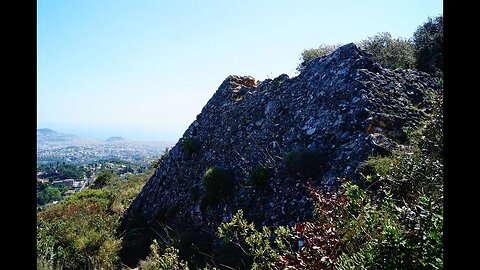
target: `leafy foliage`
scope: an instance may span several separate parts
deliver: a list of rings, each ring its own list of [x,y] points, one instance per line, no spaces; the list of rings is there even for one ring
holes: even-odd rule
[[[151,251],[149,256],[144,260],[140,261],[139,266],[140,264],[140,269],[145,270],[188,270],[188,263],[179,259],[178,254],[179,251],[177,249],[170,247],[166,248],[164,252],[160,256],[159,250],[160,252],[160,247],[157,241],[155,239],[150,247]]]
[[[200,204],[200,211],[206,211],[209,207],[214,206],[221,200],[227,198],[233,191],[233,176],[231,172],[219,167],[212,167],[207,170],[203,178],[203,183],[205,190],[205,194],[202,198]]]
[[[396,215],[393,210],[392,202],[388,200],[378,204],[374,203],[364,190],[360,189],[357,185],[346,183],[344,186],[347,199],[346,211],[339,222],[341,226],[342,242],[344,247],[342,256],[337,263],[340,269],[342,265],[349,267],[353,264],[360,269],[379,269],[379,267],[386,267],[389,269],[403,269],[408,268],[410,262],[406,251],[405,232],[400,224]],[[351,254],[351,256],[346,256],[346,254]]]
[[[36,244],[37,258],[37,269],[55,269],[55,260],[58,255],[55,253],[56,240],[53,234],[57,229],[56,224],[50,225],[42,220],[37,221],[37,240]]]
[[[124,209],[138,193],[147,179],[146,174],[125,180],[113,178],[111,184],[99,189],[89,189],[73,194],[57,204],[37,213],[37,268],[42,269],[114,269],[120,267],[119,255],[120,241],[115,233],[118,221]]]
[[[435,110],[432,114],[432,118],[418,131],[410,134],[411,147],[396,151],[389,157],[380,157],[370,158],[367,163],[373,168],[375,174],[367,188],[368,192],[350,184],[345,184],[345,193],[348,198],[346,213],[340,221],[343,235],[342,240],[345,246],[344,252],[336,263],[339,269],[412,269],[443,269],[443,246],[442,242],[443,234],[442,230],[443,220],[443,128],[442,98],[438,96],[435,100]]]
[[[280,255],[288,251],[287,246],[286,238],[290,232],[288,227],[278,227],[275,231],[275,241],[271,241],[272,235],[271,230],[264,226],[261,231],[256,230],[253,223],[249,223],[243,216],[243,210],[239,210],[232,218],[230,222],[222,223],[218,228],[218,236],[226,242],[228,243],[232,243],[238,247],[247,255],[253,258],[252,270],[272,269],[277,262]]]
[[[113,181],[110,185],[105,188],[112,191],[113,194],[115,194],[112,204],[110,207],[111,211],[121,216],[127,208],[128,208],[144,185],[145,185],[149,178],[153,173],[153,168],[144,173],[135,175],[129,175],[126,179],[122,180]]]
[[[413,44],[409,40],[401,38],[392,38],[391,33],[383,32],[363,40],[359,43],[359,47],[367,51],[372,54],[372,60],[379,63],[383,67],[393,69],[397,68],[410,69],[415,66],[415,57]]]
[[[112,183],[116,176],[113,172],[110,172],[106,171],[108,172],[103,172],[98,175],[94,182],[91,186],[91,188],[96,189],[102,188]]]
[[[226,197],[232,192],[233,188],[233,175],[228,171],[222,168],[218,167],[212,167],[207,170],[204,176],[203,181],[206,196],[217,199],[221,199]]]
[[[372,54],[372,60],[379,63],[385,68],[396,69],[396,68],[409,69],[415,68],[422,71],[441,77],[443,73],[443,15],[433,18],[428,18],[427,22],[419,26],[410,39],[400,38],[393,38],[389,32],[382,32],[361,41],[356,45]],[[311,59],[327,55],[337,49],[341,45],[330,45],[322,44],[316,49],[307,49],[302,52],[300,57],[301,63],[297,66],[297,71],[302,71]]]
[[[39,258],[47,258],[51,265],[65,269],[75,269],[114,268],[118,261],[117,253],[120,247],[120,241],[114,237],[114,230],[117,220],[115,217],[108,215],[98,203],[86,200],[75,204],[66,204],[62,203],[54,206],[39,214],[39,220],[37,229],[40,233],[37,236],[37,246],[49,246],[47,250],[41,249]]]
[[[342,247],[340,238],[339,229],[334,221],[341,215],[346,201],[346,197],[340,193],[330,192],[319,192],[308,185],[308,193],[310,198],[316,202],[316,209],[314,221],[297,224],[293,227],[290,234],[285,238],[290,240],[291,246],[296,248],[281,256],[277,269],[284,269],[290,267],[294,269],[335,269],[333,263],[341,252]]]
[[[443,71],[443,14],[433,19],[430,18],[422,25],[418,27],[413,36],[413,38],[415,49],[415,54],[417,62],[416,68],[431,74],[441,75]]]
[[[199,152],[200,150],[200,145],[199,141],[193,138],[185,138],[183,142],[183,148],[186,150],[187,154],[192,155]]]
[[[247,179],[247,184],[250,185],[260,188],[264,187],[269,178],[271,177],[272,173],[272,169],[259,164],[251,173],[248,180]]]
[[[48,186],[44,187],[44,188],[37,191],[37,204],[39,205],[43,205],[54,201],[58,201],[62,198],[62,194],[69,188],[65,187],[54,187],[48,185]]]
[[[86,173],[85,169],[81,168],[81,167],[63,163],[62,164],[56,163],[58,164],[45,164],[39,165],[38,170],[45,172],[44,177],[50,180],[68,179],[69,178],[78,179],[82,179]]]
[[[110,190],[102,189],[98,189],[96,190],[92,189],[88,189],[81,192],[76,193],[64,199],[60,204],[62,207],[58,207],[59,211],[64,206],[77,205],[85,202],[94,203],[98,205],[102,211],[109,211],[109,210],[114,198],[114,194]],[[53,207],[52,209],[57,209],[57,207]],[[56,210],[51,210],[54,212]]]

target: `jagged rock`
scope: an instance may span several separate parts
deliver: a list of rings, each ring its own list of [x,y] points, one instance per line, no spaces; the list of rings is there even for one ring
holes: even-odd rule
[[[397,144],[406,142],[405,129],[415,129],[429,112],[429,98],[431,93],[443,91],[439,79],[415,70],[385,69],[371,60],[369,55],[351,43],[341,47],[329,55],[311,60],[297,77],[290,78],[284,74],[272,80],[256,81],[253,77],[233,76],[226,78],[195,120],[165,158],[126,213],[120,230],[129,231],[138,226],[150,227],[155,225],[155,220],[160,210],[175,207],[177,217],[187,217],[197,226],[213,228],[240,209],[244,209],[245,216],[258,225],[295,224],[311,217],[314,206],[306,196],[305,185],[307,179],[287,173],[285,158],[288,153],[305,150],[319,153],[327,159],[322,162],[322,174],[309,179],[313,185],[335,186],[338,178],[359,179],[356,170],[369,156],[393,150]],[[234,190],[231,196],[204,211],[199,211],[202,198],[205,191],[201,180],[208,168],[215,166],[230,170],[234,175]],[[259,164],[272,167],[274,172],[263,189],[245,186],[244,182]],[[198,142],[199,150],[193,154],[186,151],[185,140]]]

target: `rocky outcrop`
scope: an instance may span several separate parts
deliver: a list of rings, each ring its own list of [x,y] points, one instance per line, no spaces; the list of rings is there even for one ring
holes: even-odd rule
[[[430,111],[430,93],[443,91],[439,79],[419,71],[398,69],[394,70],[385,69],[371,60],[369,55],[351,43],[341,47],[329,55],[311,60],[298,76],[291,78],[284,74],[272,80],[256,81],[253,77],[233,76],[226,78],[195,120],[165,158],[126,213],[122,226],[123,230],[132,230],[137,226],[149,227],[154,224],[159,212],[174,208],[177,217],[188,217],[196,225],[214,227],[240,209],[244,209],[246,217],[259,225],[292,224],[311,218],[313,204],[306,196],[305,185],[307,181],[314,185],[335,186],[338,178],[359,179],[356,170],[370,155],[383,154],[408,141],[404,130],[415,129]],[[205,191],[202,180],[207,169],[215,166],[230,170],[234,176],[234,190],[229,197],[205,209],[199,209]],[[308,151],[321,154],[321,173],[307,177],[287,172],[286,156],[303,151]],[[245,181],[259,164],[274,169],[264,188],[248,186]]]

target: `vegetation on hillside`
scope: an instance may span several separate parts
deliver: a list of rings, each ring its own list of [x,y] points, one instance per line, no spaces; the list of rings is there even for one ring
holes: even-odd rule
[[[54,163],[46,164],[42,164],[38,166],[37,171],[43,171],[44,173],[43,178],[48,179],[52,181],[55,180],[72,178],[73,179],[83,179],[86,175],[87,171],[83,168],[79,166],[72,165],[63,163],[58,163],[52,164]]]
[[[417,60],[416,64],[416,68],[431,74],[435,74],[441,76],[443,72],[443,14],[435,18],[428,18],[427,22],[417,28],[413,36],[413,42],[415,50],[415,56]]]
[[[386,32],[380,33],[356,43],[360,48],[372,54],[372,60],[379,63],[382,67],[392,69],[400,68],[405,69],[409,69],[416,68],[420,70],[436,76],[442,76],[443,68],[443,15],[434,18],[430,18],[422,25],[417,28],[412,37],[408,39],[402,38],[393,38],[390,33]],[[297,72],[303,70],[307,63],[314,58],[329,54],[341,45],[332,45],[322,44],[317,48],[307,49],[302,52],[300,58],[300,62],[297,68]]]
[[[362,174],[364,179],[361,187],[343,178],[338,189],[331,191],[317,189],[307,184],[308,195],[317,203],[313,220],[290,227],[281,226],[274,228],[263,227],[258,229],[243,216],[243,211],[239,210],[230,220],[219,225],[216,238],[224,243],[222,248],[231,251],[220,253],[231,258],[222,258],[243,269],[391,269],[443,269],[443,99],[441,95],[436,95],[433,100],[435,109],[430,119],[424,122],[419,130],[409,133],[409,146],[395,150],[390,156],[380,156],[370,157],[364,164]],[[174,269],[184,269],[177,253],[167,248],[163,256],[170,256],[169,262],[178,262]],[[158,246],[146,260],[158,260]]]
[[[116,175],[112,172],[102,172],[97,176],[95,180],[91,186],[92,189],[97,189],[102,188],[112,183],[115,179]]]
[[[121,267],[118,255],[121,241],[115,234],[119,219],[146,182],[152,173],[151,170],[142,175],[130,176],[122,180],[113,176],[108,183],[97,189],[87,189],[69,196],[59,203],[37,213],[37,269],[116,269]]]
[[[344,178],[336,190],[319,190],[309,185],[308,180],[319,176],[322,172],[323,159],[320,153],[298,152],[286,154],[285,161],[287,172],[306,181],[307,193],[317,203],[313,220],[290,227],[258,228],[244,217],[242,209],[218,227],[217,240],[222,242],[212,254],[221,254],[222,258],[214,257],[219,263],[227,261],[238,269],[443,269],[443,97],[441,93],[432,96],[432,113],[417,131],[405,131],[408,135],[407,146],[397,149],[388,156],[372,156],[365,163],[361,172],[363,179],[361,183],[355,184]],[[441,48],[419,51],[419,40],[394,39],[386,32],[362,41],[360,46],[373,54],[374,59],[389,68],[414,68],[422,65],[422,54],[433,51],[433,56],[428,57],[431,69],[422,69],[437,76],[441,76],[441,64],[431,59],[441,59]],[[438,41],[442,20],[441,16],[419,27],[415,35],[430,35],[431,40]],[[322,46],[319,50],[302,52],[301,70],[311,57],[323,56],[333,50],[334,46]],[[264,172],[258,169],[250,178],[266,179]],[[430,32],[425,33],[425,28],[438,30]],[[176,256],[171,252],[165,252],[171,256]],[[153,252],[150,258],[157,256]],[[436,28],[430,24],[437,24]]]
[[[212,167],[207,170],[203,178],[203,185],[205,190],[205,194],[202,198],[200,208],[203,212],[211,206],[216,204],[227,197],[232,193],[233,189],[233,174],[229,171],[219,167]]]
[[[64,192],[68,190],[68,187],[55,187],[45,184],[41,183],[37,183],[37,200],[36,198],[37,205],[44,205],[48,203],[50,203],[54,201],[58,201],[62,199],[62,194],[64,194]]]
[[[184,222],[184,233],[165,227],[166,232],[172,232],[171,239],[154,239],[148,256],[139,262],[140,269],[192,269],[198,267],[205,269],[217,269],[228,264],[243,269],[443,269],[443,97],[440,93],[432,96],[433,110],[417,131],[406,131],[408,138],[406,146],[400,147],[387,156],[372,156],[365,163],[360,173],[363,181],[356,183],[341,178],[339,187],[332,190],[315,188],[309,181],[321,177],[325,163],[324,154],[306,150],[288,153],[284,160],[286,173],[291,177],[296,177],[305,186],[307,193],[316,204],[313,219],[293,226],[260,227],[248,221],[242,209],[215,228],[216,236],[205,236],[211,245],[201,239],[208,233],[193,230],[192,224]],[[129,175],[124,180],[108,172],[100,174],[92,187],[72,195],[57,203],[37,212],[37,269],[128,269],[119,259],[123,239],[116,232],[121,217],[153,172],[153,168],[143,174]],[[415,67],[441,77],[443,71],[441,39],[443,32],[443,19],[441,15],[419,27],[415,33],[413,41],[394,39],[386,32],[363,41],[361,46],[371,52],[376,60],[388,67]],[[229,196],[233,187],[233,175],[219,166],[207,169],[202,182],[205,193],[200,206],[202,211]],[[250,174],[247,183],[260,189],[271,177],[271,168],[258,165]],[[302,69],[312,55],[321,56],[333,50],[335,46],[321,46],[318,51],[302,52]],[[50,201],[61,193],[46,186],[41,186],[39,200]],[[193,155],[201,149],[196,141],[186,140],[184,146],[188,154]],[[159,215],[165,219],[175,219],[176,208],[159,209]],[[208,246],[210,253],[201,254],[209,260],[193,259],[191,254],[205,251],[193,242]],[[52,169],[67,177],[77,174],[64,165],[64,169]],[[163,162],[164,157],[151,164],[156,167]]]
[[[151,254],[144,260],[140,261],[139,265],[142,270],[157,270],[161,269],[182,270],[188,270],[188,263],[178,258],[178,250],[172,247],[168,247],[161,255],[159,253],[160,247],[156,240],[154,240],[151,246]]]
[[[200,151],[201,147],[200,146],[200,142],[197,140],[193,138],[185,138],[183,142],[183,147],[188,155],[192,155]]]
[[[358,46],[372,54],[372,60],[379,63],[382,67],[392,69],[400,68],[407,69],[415,68],[415,53],[413,43],[407,39],[401,38],[393,38],[390,33],[384,32],[367,38],[358,43]]]

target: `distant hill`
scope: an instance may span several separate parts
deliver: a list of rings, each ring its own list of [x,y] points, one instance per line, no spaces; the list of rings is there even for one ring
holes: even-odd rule
[[[37,142],[64,142],[69,141],[78,140],[78,137],[72,134],[61,133],[47,128],[40,128],[42,129],[37,129]]]
[[[58,134],[58,132],[52,130],[47,128],[43,128],[41,129],[37,129],[37,135],[39,134],[50,135],[54,134]]]
[[[115,142],[120,141],[124,141],[126,140],[122,137],[116,136],[115,137],[111,137],[106,140],[108,142]]]

